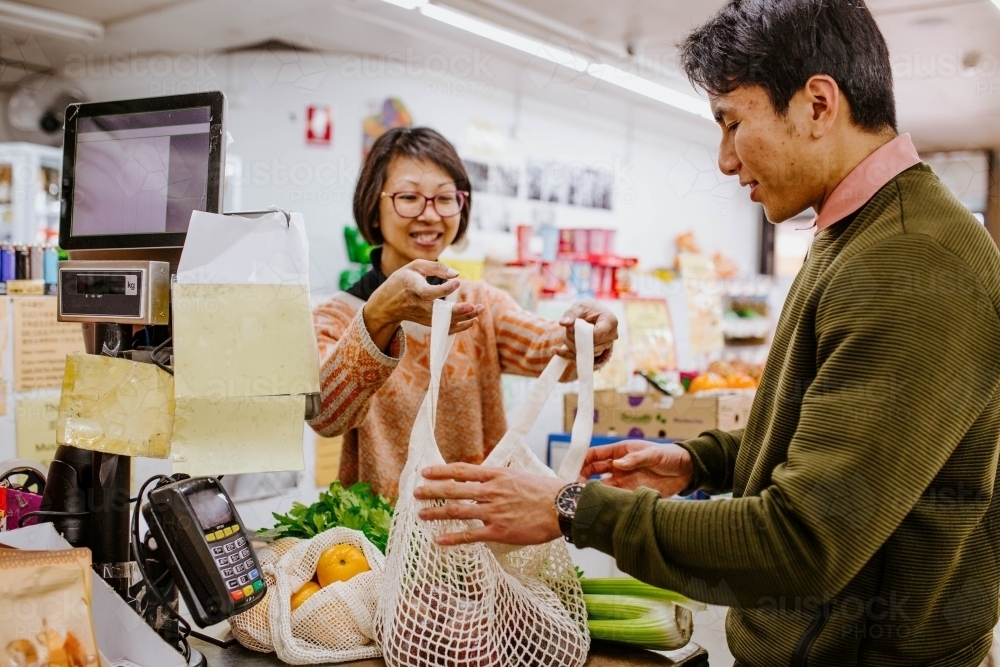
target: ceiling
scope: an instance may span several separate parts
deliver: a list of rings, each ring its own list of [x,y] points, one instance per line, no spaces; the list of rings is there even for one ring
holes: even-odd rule
[[[3,36],[1,86],[11,87],[25,71],[55,68],[71,54],[175,52],[197,50],[208,52],[234,49],[278,38],[328,52],[390,53],[406,38],[439,44],[474,44],[477,38],[376,0],[152,0],[20,0],[26,4],[73,13],[105,24],[105,40],[90,46],[38,38],[36,47],[25,46],[25,35]],[[893,59],[900,130],[910,132],[922,150],[953,150],[1000,146],[1000,20],[1000,10],[989,0],[869,0],[868,4],[886,36]],[[722,0],[440,0],[441,4],[450,5],[543,39],[556,39],[575,49],[586,49],[589,57],[621,62],[640,57],[649,74],[683,88],[674,63],[675,43],[722,4]],[[517,52],[510,52],[511,62],[519,62]]]

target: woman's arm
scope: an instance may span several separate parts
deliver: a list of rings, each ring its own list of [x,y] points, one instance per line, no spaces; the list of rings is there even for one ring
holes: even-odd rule
[[[320,377],[321,407],[317,416],[308,423],[319,434],[328,437],[342,434],[360,425],[366,414],[372,398],[390,376],[405,352],[405,334],[398,326],[383,352],[373,341],[365,325],[361,308],[355,315],[346,303],[332,299],[317,307],[313,313],[321,361]]]
[[[520,307],[511,296],[499,289],[483,283],[484,301],[490,308],[494,326],[501,369],[503,373],[535,377],[540,375],[559,347],[568,344],[568,329],[559,322],[539,316]],[[601,365],[611,356],[610,342],[605,350],[598,355],[595,364]],[[575,365],[570,365],[561,381],[570,381],[576,378]],[[605,343],[595,340],[595,348],[603,347]]]

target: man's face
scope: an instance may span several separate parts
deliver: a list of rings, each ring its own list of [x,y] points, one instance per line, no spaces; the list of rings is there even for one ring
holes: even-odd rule
[[[751,199],[762,204],[769,220],[776,223],[791,218],[821,200],[823,191],[820,166],[822,157],[803,124],[796,122],[798,116],[807,112],[797,94],[784,117],[776,112],[765,90],[759,87],[742,86],[726,95],[711,98],[711,106],[723,133],[719,153],[719,168],[726,174],[739,176],[741,185],[749,186]]]

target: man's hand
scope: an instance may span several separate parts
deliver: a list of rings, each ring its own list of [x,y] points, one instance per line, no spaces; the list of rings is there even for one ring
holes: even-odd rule
[[[542,544],[561,537],[554,500],[566,483],[556,477],[545,477],[511,469],[486,467],[462,463],[425,468],[423,475],[427,482],[415,490],[414,495],[418,500],[467,500],[475,503],[450,502],[441,506],[424,508],[418,515],[425,521],[478,520],[484,523],[482,527],[438,536],[436,542],[441,545],[454,545],[487,541],[515,545],[529,545]]]
[[[610,348],[618,337],[618,322],[615,315],[595,301],[591,300],[585,300],[574,304],[558,322],[567,329],[564,344],[555,349],[555,354],[574,361],[576,357],[574,324],[576,319],[582,319],[594,325],[594,352],[595,358],[599,357]]]
[[[602,480],[605,484],[624,489],[633,490],[641,486],[655,490],[663,497],[668,498],[677,494],[689,486],[693,479],[694,468],[689,452],[680,446],[672,444],[662,445],[640,441],[623,441],[619,443],[589,448],[581,474],[581,482],[594,475],[611,475]]]

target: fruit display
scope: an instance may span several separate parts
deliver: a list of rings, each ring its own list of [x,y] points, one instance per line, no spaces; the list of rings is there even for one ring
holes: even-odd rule
[[[763,364],[748,364],[738,360],[732,361],[716,361],[711,363],[706,371],[691,378],[687,386],[687,393],[697,393],[712,390],[725,390],[756,389],[763,371]]]

